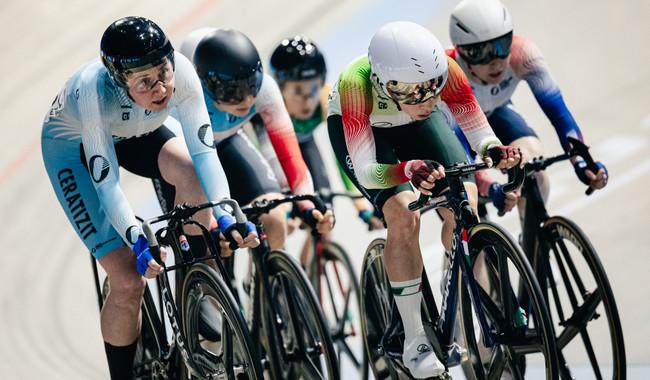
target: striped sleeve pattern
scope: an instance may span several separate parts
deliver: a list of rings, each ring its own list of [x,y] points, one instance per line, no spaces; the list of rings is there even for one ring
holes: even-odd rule
[[[389,188],[407,181],[403,168],[404,163],[395,165],[376,163],[376,148],[369,117],[372,111],[373,104],[372,93],[372,86],[370,80],[370,65],[368,59],[365,55],[351,63],[341,75],[338,84],[338,91],[340,96],[341,114],[344,127],[344,133],[348,150],[354,167],[356,177],[361,185],[367,188]]]
[[[565,151],[571,148],[566,138],[570,136],[582,140],[582,134],[576,122],[567,107],[558,86],[550,74],[549,69],[539,48],[530,41],[520,36],[514,36],[511,51],[510,63],[517,76],[525,80],[529,85],[538,103],[553,125]]]
[[[500,145],[501,143],[492,130],[486,118],[473,94],[467,78],[463,71],[459,66],[452,58],[448,57],[449,67],[448,79],[441,95],[443,100],[447,105],[457,121],[464,135],[466,136],[474,150],[481,155],[484,155],[489,145],[496,144]]]

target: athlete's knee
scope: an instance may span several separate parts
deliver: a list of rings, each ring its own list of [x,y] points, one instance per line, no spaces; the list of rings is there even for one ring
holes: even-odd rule
[[[261,220],[267,232],[271,232],[272,234],[280,236],[284,239],[284,235],[286,235],[286,229],[287,224],[286,219],[286,214],[283,208],[281,207],[275,209],[261,217]]]
[[[420,220],[420,216],[419,212],[413,212],[408,209],[408,203],[415,199],[414,193],[399,193],[388,200],[383,207],[383,211],[389,233],[397,238],[402,238],[405,240],[411,240],[414,236],[417,237],[419,233]],[[410,194],[411,196],[401,195],[403,194]]]
[[[121,276],[118,278],[109,279],[109,288],[110,286],[109,296],[114,303],[122,307],[138,309],[144,292],[145,283],[145,279],[139,275],[137,276]]]

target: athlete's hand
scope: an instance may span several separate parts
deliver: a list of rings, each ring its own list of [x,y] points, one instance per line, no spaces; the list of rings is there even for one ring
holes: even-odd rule
[[[404,174],[417,189],[422,193],[426,195],[432,195],[430,190],[434,187],[435,181],[445,177],[444,167],[434,161],[428,160],[412,160],[407,162],[404,168]]]
[[[335,222],[335,218],[333,213],[331,209],[326,210],[325,215],[316,209],[311,210],[311,214],[315,222],[315,227],[317,231],[321,234],[325,234],[329,232],[333,229]]]
[[[163,272],[163,267],[155,261],[151,253],[147,239],[144,235],[140,235],[132,249],[136,257],[136,263],[138,272],[143,276],[150,279],[154,278]],[[166,259],[166,253],[161,247],[160,252],[161,259],[164,263]]]
[[[519,190],[514,191],[505,193],[503,191],[503,186],[497,182],[493,182],[489,188],[488,196],[492,200],[493,204],[497,209],[500,216],[512,210],[517,203],[519,198]]]
[[[523,165],[522,156],[519,148],[510,146],[492,145],[487,149],[487,154],[483,157],[483,161],[489,166],[492,167],[496,161],[496,169],[509,169],[517,165]]]
[[[599,169],[595,174],[592,170],[587,169],[587,164],[582,160],[577,160],[574,164],[574,169],[578,177],[584,184],[588,185],[594,189],[599,189],[603,188],[607,185],[608,179],[608,173],[607,169],[604,164],[598,161],[595,162]]]
[[[231,256],[233,251],[231,246],[233,242],[237,248],[252,248],[257,247],[260,243],[255,227],[252,223],[248,221],[245,223],[246,231],[246,236],[242,237],[241,233],[237,229],[237,225],[235,219],[230,215],[222,215],[218,220],[219,243],[221,250],[221,256]]]

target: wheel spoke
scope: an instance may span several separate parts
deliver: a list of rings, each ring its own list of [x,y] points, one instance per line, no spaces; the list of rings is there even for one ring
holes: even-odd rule
[[[496,345],[492,350],[487,374],[489,380],[494,380],[501,379],[503,373],[505,368],[505,359],[503,351],[500,345]]]
[[[564,241],[565,240],[561,240],[557,242],[559,245],[564,258],[567,264],[580,293],[585,295],[586,289],[582,280],[577,271],[576,265],[571,257]],[[581,249],[581,246],[576,248]]]
[[[559,348],[563,348],[584,328],[586,328],[587,323],[593,318],[596,313],[596,309],[602,300],[602,295],[600,289],[597,289],[587,297],[584,304],[575,308],[573,314],[564,323],[560,324],[565,327],[557,339]]]
[[[602,375],[600,371],[600,367],[596,358],[591,340],[589,336],[585,327],[581,329],[581,336],[583,341],[590,361],[595,373],[597,380],[602,380]]]

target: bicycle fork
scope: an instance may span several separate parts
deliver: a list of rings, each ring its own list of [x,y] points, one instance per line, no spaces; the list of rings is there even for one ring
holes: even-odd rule
[[[162,280],[162,295],[164,308],[169,318],[175,341],[185,364],[193,375],[195,375],[203,377],[203,373],[197,370],[197,366],[189,352],[186,345],[186,340],[179,323],[180,319],[178,315],[178,311],[174,304],[173,298],[171,296],[169,279],[165,271],[162,276],[158,277]]]
[[[473,269],[470,264],[470,260],[468,242],[468,233],[466,228],[460,228],[460,233],[455,233],[452,242],[452,258],[453,262],[459,262],[463,275],[463,285],[469,289],[470,298],[475,310],[483,336],[486,347],[491,347],[496,343],[492,334],[481,303],[480,296],[480,292],[477,281],[474,276]],[[461,253],[460,257],[456,257],[455,253]]]

